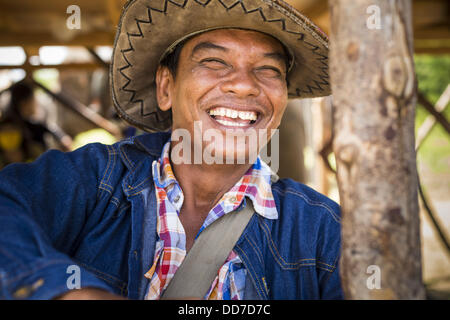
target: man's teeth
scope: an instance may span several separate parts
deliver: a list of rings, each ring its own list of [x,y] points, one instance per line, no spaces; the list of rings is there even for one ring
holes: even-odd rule
[[[231,121],[224,120],[218,119],[216,119],[216,121],[225,126],[229,126],[236,127],[234,126],[242,127],[248,125],[247,123],[242,123]]]
[[[243,111],[239,111],[231,109],[225,108],[216,108],[209,110],[209,114],[213,116],[223,116],[234,119],[237,119],[238,117],[243,120],[248,120],[253,121],[257,120],[257,115],[255,112]]]

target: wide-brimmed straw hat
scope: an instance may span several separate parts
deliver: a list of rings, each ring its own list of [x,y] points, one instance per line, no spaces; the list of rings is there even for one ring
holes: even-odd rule
[[[235,28],[252,30],[265,33],[277,39],[284,45],[291,56],[291,64],[288,76],[288,90],[289,98],[306,98],[330,95],[330,87],[328,73],[328,40],[326,35],[308,19],[291,6],[280,0],[131,0],[125,6],[122,13],[115,41],[110,73],[113,101],[119,115],[132,125],[149,132],[166,131],[171,128],[172,120],[171,111],[162,111],[157,107],[155,75],[160,61],[180,42],[194,35],[211,30],[225,28]]]

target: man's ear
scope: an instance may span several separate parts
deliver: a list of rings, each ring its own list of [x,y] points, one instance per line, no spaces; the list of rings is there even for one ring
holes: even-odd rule
[[[156,92],[158,105],[161,110],[165,111],[169,110],[172,106],[171,88],[172,88],[174,80],[172,75],[168,68],[160,65],[157,70],[156,75]]]

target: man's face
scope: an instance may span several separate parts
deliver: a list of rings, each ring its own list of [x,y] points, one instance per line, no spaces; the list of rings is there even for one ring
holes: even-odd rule
[[[186,42],[180,53],[177,72],[175,77],[168,72],[160,72],[164,76],[157,76],[159,105],[164,111],[172,107],[173,125],[172,130],[184,128],[194,135],[194,122],[201,123],[203,133],[210,129],[214,129],[223,136],[223,143],[214,144],[215,152],[227,153],[226,135],[246,135],[251,129],[258,133],[262,129],[276,129],[279,125],[287,103],[286,60],[285,52],[281,44],[272,37],[259,32],[234,29],[220,29],[201,34]],[[247,142],[246,147],[234,151],[235,155],[245,153],[248,157],[249,147]],[[265,146],[258,142],[258,151]],[[209,143],[203,141],[203,148]]]

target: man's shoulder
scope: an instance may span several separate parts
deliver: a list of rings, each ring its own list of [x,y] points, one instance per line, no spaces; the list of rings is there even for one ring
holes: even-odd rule
[[[144,157],[150,155],[155,156],[159,156],[163,146],[170,136],[168,133],[147,133],[122,139],[112,144],[105,144],[97,142],[87,144],[67,154],[70,158],[85,158],[94,161],[108,161],[109,158],[123,158],[125,164],[133,165]]]
[[[313,220],[340,224],[341,218],[340,206],[333,200],[302,183],[289,179],[281,179],[272,184],[272,190],[276,204],[281,216],[288,219]]]
[[[262,239],[268,239],[267,243],[276,261],[280,262],[283,268],[290,268],[303,266],[305,261],[310,261],[308,265],[331,271],[335,269],[336,263],[340,248],[341,219],[339,205],[334,201],[305,185],[290,179],[281,179],[272,184],[272,191],[279,215],[278,219],[258,219],[257,230],[261,230]]]

